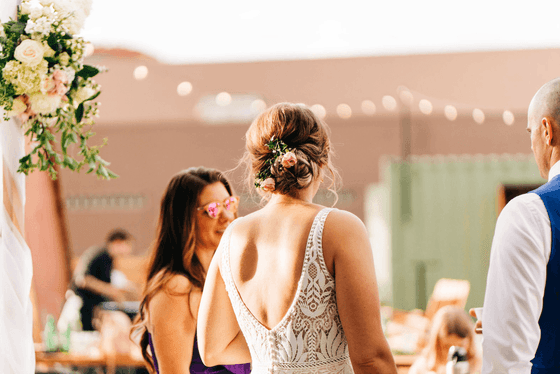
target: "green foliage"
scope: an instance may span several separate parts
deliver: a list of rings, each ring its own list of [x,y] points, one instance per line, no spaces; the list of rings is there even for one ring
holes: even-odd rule
[[[35,170],[48,172],[52,179],[56,179],[58,167],[78,172],[87,165],[87,173],[95,173],[99,178],[112,179],[119,177],[108,168],[109,163],[100,157],[100,148],[108,142],[105,138],[100,145],[92,146],[87,144],[95,134],[92,130],[93,120],[98,114],[96,99],[100,93],[99,86],[91,79],[102,71],[94,66],[83,65],[83,52],[84,42],[82,38],[76,37],[53,27],[48,35],[42,37],[42,42],[47,44],[55,53],[43,59],[48,63],[50,77],[54,70],[63,68],[75,70],[75,76],[72,82],[66,84],[67,90],[59,107],[48,114],[36,114],[31,111],[29,97],[38,91],[25,92],[21,97],[27,107],[26,113],[32,117],[22,125],[26,136],[30,139],[32,148],[30,152],[19,160],[18,171],[27,175]],[[18,95],[13,78],[4,78],[2,71],[8,62],[14,60],[15,49],[23,40],[32,36],[25,33],[29,16],[18,11],[18,19],[9,21],[0,25],[3,29],[5,36],[0,37],[0,44],[2,48],[0,55],[0,105],[5,111],[4,120],[9,120],[8,111],[12,110],[14,101]],[[84,100],[80,95],[81,89],[91,90],[93,94]]]
[[[24,135],[32,137],[34,147],[30,153],[19,160],[20,164],[18,171],[27,175],[35,170],[47,171],[53,180],[57,177],[56,165],[78,172],[86,165],[88,166],[87,174],[94,172],[99,178],[112,179],[119,177],[107,168],[110,163],[101,158],[99,154],[101,147],[107,143],[107,139],[103,139],[102,145],[96,146],[88,146],[88,140],[96,134],[84,124],[74,121],[71,127],[64,123],[66,117],[58,117],[54,126],[49,127],[38,118],[30,120],[31,124]]]
[[[78,72],[77,71],[76,76],[81,77],[85,79],[91,78],[97,75],[100,71],[98,68],[92,66],[86,65],[84,65],[82,69]]]
[[[264,169],[257,173],[254,184],[256,188],[261,187],[261,182],[265,181],[268,178],[272,177],[271,167],[273,166],[277,159],[282,157],[286,153],[291,151],[289,147],[281,140],[277,139],[273,136],[267,144],[267,148],[272,152],[272,157],[270,157],[265,161],[265,165]],[[283,168],[280,164],[279,169]]]

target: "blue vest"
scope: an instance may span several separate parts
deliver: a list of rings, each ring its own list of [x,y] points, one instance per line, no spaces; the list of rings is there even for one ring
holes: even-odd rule
[[[547,271],[542,313],[539,319],[539,324],[541,332],[541,338],[535,356],[532,361],[532,374],[545,374],[560,373],[560,174],[549,182],[533,191],[541,198],[548,213],[551,225],[551,252],[546,271]]]

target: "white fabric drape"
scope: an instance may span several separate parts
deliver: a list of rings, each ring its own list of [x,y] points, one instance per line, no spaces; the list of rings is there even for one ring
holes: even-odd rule
[[[30,298],[30,292],[33,272],[31,254],[23,236],[23,208],[25,204],[25,176],[17,173],[18,161],[24,154],[24,139],[22,130],[18,124],[13,121],[6,122],[0,121],[0,181],[2,181],[2,193],[0,193],[0,374],[31,374],[35,372],[35,360],[32,331],[33,327],[33,308]],[[0,0],[0,21],[5,22],[11,18],[15,19],[18,0]],[[17,225],[12,221],[16,215],[17,211]],[[10,192],[5,191],[7,185]]]

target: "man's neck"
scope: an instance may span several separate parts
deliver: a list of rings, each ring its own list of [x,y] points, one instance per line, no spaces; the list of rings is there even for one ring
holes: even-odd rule
[[[554,147],[552,151],[550,159],[550,164],[549,162],[550,167],[548,175],[548,179],[549,181],[555,176],[559,174],[560,174],[560,164],[558,164],[558,161],[560,161],[560,150],[558,147]]]

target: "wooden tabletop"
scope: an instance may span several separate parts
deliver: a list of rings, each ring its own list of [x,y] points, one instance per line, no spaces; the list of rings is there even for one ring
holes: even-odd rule
[[[134,357],[125,355],[113,356],[96,356],[82,355],[60,352],[48,352],[36,351],[36,360],[37,364],[43,364],[48,366],[52,366],[57,363],[64,365],[70,365],[78,367],[99,366],[125,366],[144,367],[145,363],[143,359],[139,359]],[[400,368],[407,368],[411,366],[418,356],[414,355],[395,355],[394,358],[396,366]]]
[[[115,356],[103,355],[95,356],[74,354],[62,352],[50,352],[36,351],[36,363],[51,366],[55,364],[70,365],[78,367],[99,366],[127,366],[144,367],[145,363],[143,359],[139,359],[128,355],[119,355]]]
[[[394,355],[393,358],[394,356],[395,363],[397,367],[410,367],[418,357],[417,355]]]

